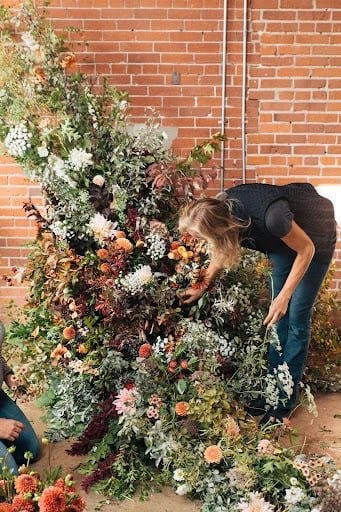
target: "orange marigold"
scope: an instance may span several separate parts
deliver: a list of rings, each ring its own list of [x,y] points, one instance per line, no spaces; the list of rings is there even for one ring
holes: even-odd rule
[[[206,462],[211,463],[218,463],[221,461],[222,457],[222,451],[220,447],[216,445],[212,445],[207,448],[206,449],[204,453],[204,458]]]
[[[102,263],[100,267],[101,272],[103,272],[105,274],[109,274],[111,270],[111,268],[110,264],[106,263]]]
[[[133,246],[131,242],[128,239],[124,238],[118,238],[114,243],[114,247],[117,249],[122,249],[126,252],[130,252],[133,248]]]
[[[74,338],[76,334],[76,330],[72,327],[65,327],[63,331],[63,335],[65,339],[70,340]]]
[[[152,350],[152,346],[148,343],[145,343],[141,345],[139,349],[139,356],[144,358],[148,358],[151,354]]]
[[[188,402],[182,401],[180,402],[178,402],[175,407],[175,412],[180,416],[185,416],[187,415],[190,408],[190,406]]]
[[[44,489],[38,503],[40,508],[40,512],[64,512],[66,504],[66,498],[64,493],[59,487],[51,486]]]
[[[97,251],[97,255],[101,260],[105,260],[107,259],[109,255],[109,251],[106,249],[105,249],[102,248]]]
[[[37,479],[33,476],[28,474],[22,474],[18,476],[17,475],[14,485],[15,489],[18,494],[33,493],[38,489],[38,483]]]

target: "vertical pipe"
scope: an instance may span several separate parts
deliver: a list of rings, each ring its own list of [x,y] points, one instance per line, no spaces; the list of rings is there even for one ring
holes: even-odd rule
[[[222,134],[225,134],[225,123],[226,101],[226,70],[227,36],[227,0],[224,0],[223,24],[222,59],[222,81],[221,88],[222,86],[221,99],[221,130]],[[221,149],[220,178],[220,191],[224,191],[225,165],[225,141],[222,139],[220,151]]]
[[[246,92],[247,70],[247,26],[248,8],[248,4],[247,0],[244,0],[243,23],[243,33],[242,68],[242,107],[241,122],[241,126],[242,134],[241,132],[242,158],[242,183],[246,183]]]

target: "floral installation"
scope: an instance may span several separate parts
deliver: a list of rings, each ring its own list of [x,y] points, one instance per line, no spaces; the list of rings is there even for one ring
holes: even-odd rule
[[[61,478],[61,467],[51,468],[44,470],[44,478],[37,472],[30,469],[29,464],[33,454],[26,452],[24,456],[27,462],[20,467],[18,475],[13,475],[6,465],[7,455],[1,459],[0,500],[0,512],[83,512],[86,505],[85,501],[76,491],[73,475],[69,474]],[[13,446],[8,449],[8,454],[15,452],[15,446]],[[43,444],[48,444],[48,439],[43,439]]]
[[[129,120],[129,96],[104,83],[101,94],[94,94],[87,78],[78,72],[77,58],[29,3],[17,12],[1,9],[0,70],[0,135],[5,151],[22,166],[28,178],[40,182],[46,205],[40,212],[31,202],[24,206],[28,216],[36,220],[37,232],[27,264],[12,277],[27,282],[29,289],[26,307],[12,310],[13,318],[8,336],[8,345],[21,353],[19,376],[24,375],[27,399],[41,395],[40,404],[45,407],[50,439],[55,440],[78,435],[68,454],[86,456],[80,471],[84,474],[83,489],[94,489],[118,500],[133,495],[138,487],[144,496],[153,485],[172,484],[178,494],[202,499],[202,512],[287,512],[328,511],[340,484],[332,460],[323,456],[323,467],[316,471],[317,456],[298,456],[294,446],[286,448],[279,442],[286,435],[295,443],[295,434],[288,418],[281,425],[258,427],[256,421],[244,411],[250,399],[265,396],[267,407],[279,405],[279,389],[292,394],[292,380],[287,367],[279,366],[272,376],[267,373],[267,351],[270,343],[278,343],[276,329],[266,330],[262,324],[269,300],[264,295],[272,269],[260,254],[245,252],[240,267],[224,273],[207,289],[206,271],[210,252],[204,241],[177,233],[177,215],[182,205],[207,188],[217,171],[208,167],[221,138],[219,134],[194,148],[186,158],[181,160],[164,147],[165,136],[154,115],[138,130]],[[181,304],[178,293],[190,286],[207,290],[194,306]],[[45,493],[51,500],[59,492],[49,489]],[[308,403],[312,402],[311,391],[306,389]]]

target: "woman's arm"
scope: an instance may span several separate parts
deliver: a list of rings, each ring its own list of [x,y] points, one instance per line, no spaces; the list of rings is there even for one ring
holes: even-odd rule
[[[297,254],[290,272],[282,289],[271,304],[268,314],[264,321],[264,325],[270,326],[274,324],[284,316],[287,310],[288,304],[295,289],[304,275],[310,264],[315,252],[315,247],[309,236],[297,225],[295,221],[292,221],[292,227],[288,234],[281,239],[287,246],[294,250]]]
[[[217,275],[222,271],[223,267],[219,263],[215,263],[211,261],[205,273],[205,285],[199,288],[193,288],[191,287],[180,293],[179,295],[181,303],[185,303],[186,304],[191,303],[199,299],[210,285]],[[184,301],[183,299],[187,297]]]

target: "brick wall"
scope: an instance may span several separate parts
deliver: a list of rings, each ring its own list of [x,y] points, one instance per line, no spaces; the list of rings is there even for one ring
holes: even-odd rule
[[[248,9],[246,124],[246,180],[280,184],[292,181],[308,181],[316,185],[341,183],[340,161],[341,145],[341,79],[339,70],[341,58],[341,7],[335,8],[336,0],[250,0]],[[97,86],[105,75],[113,85],[128,90],[132,103],[132,121],[144,122],[147,106],[160,112],[163,125],[173,127],[177,134],[173,146],[178,154],[183,154],[196,143],[221,130],[223,26],[223,0],[52,0],[49,13],[53,26],[61,31],[69,24],[82,30],[71,35],[81,71],[97,77]],[[33,225],[25,218],[21,205],[30,196],[36,205],[41,202],[38,186],[26,182],[20,169],[8,159],[2,159],[0,165],[0,273],[7,274],[10,268],[24,263],[28,250],[21,245],[34,237]],[[224,152],[225,186],[242,182],[241,100],[242,94],[243,0],[229,0],[227,16],[226,113],[225,132],[227,136]],[[0,289],[0,307],[12,297],[17,302],[23,302],[24,289],[16,286],[8,288],[5,283]],[[179,73],[180,83],[174,83],[174,72]],[[334,286],[341,288],[340,272]],[[341,259],[340,242],[336,256]]]

